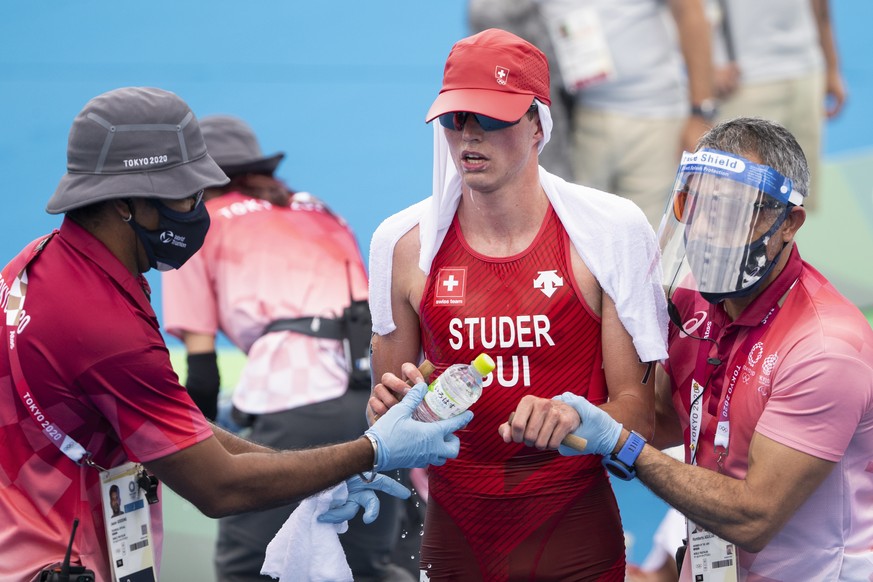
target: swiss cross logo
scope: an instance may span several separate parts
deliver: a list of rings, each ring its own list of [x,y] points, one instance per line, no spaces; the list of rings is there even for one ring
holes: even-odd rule
[[[498,84],[502,85],[506,85],[508,80],[508,76],[510,71],[508,68],[500,66],[496,66],[495,71],[495,78]]]
[[[466,267],[448,267],[439,269],[436,277],[434,293],[435,296],[434,305],[438,306],[443,305],[463,305],[465,300],[466,280]]]

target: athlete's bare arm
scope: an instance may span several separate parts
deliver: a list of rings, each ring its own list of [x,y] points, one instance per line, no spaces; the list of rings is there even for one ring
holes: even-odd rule
[[[655,419],[654,388],[655,365],[640,362],[631,337],[619,319],[615,304],[607,294],[603,293],[599,283],[581,259],[576,251],[572,248],[571,257],[574,275],[584,298],[592,310],[601,317],[601,328],[604,369],[609,401],[600,407],[630,430],[635,430],[648,439],[652,437]]]
[[[395,246],[393,258],[391,289],[392,312],[396,329],[387,335],[373,335],[371,365],[374,384],[367,408],[367,418],[371,424],[401,399],[407,389],[401,367],[404,362],[418,362],[420,355],[420,323],[418,311],[426,277],[418,266],[420,245],[418,227],[415,227],[401,238]],[[382,378],[389,373],[395,376]]]

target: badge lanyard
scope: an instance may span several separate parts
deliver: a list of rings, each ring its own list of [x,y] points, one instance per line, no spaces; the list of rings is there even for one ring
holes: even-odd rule
[[[780,310],[779,305],[774,305],[763,318],[758,326],[751,330],[742,346],[735,354],[728,369],[732,371],[728,377],[728,384],[723,401],[720,404],[716,432],[714,439],[714,449],[718,454],[718,463],[720,467],[728,453],[730,433],[730,419],[729,415],[732,396],[742,369],[749,355],[754,347],[761,339]],[[703,392],[707,385],[701,386],[694,378],[703,378],[709,365],[713,365],[707,356],[709,347],[703,342],[699,349],[697,363],[692,381],[691,392],[691,406],[689,422],[690,428],[690,448],[692,452],[692,463],[696,464],[696,456],[701,428],[703,401]],[[708,333],[703,337],[709,340]]]
[[[78,465],[85,464],[102,469],[93,464],[90,453],[81,445],[51,421],[31,390],[24,376],[18,352],[18,334],[29,321],[24,310],[24,305],[27,288],[27,269],[56,233],[52,233],[37,244],[21,270],[11,284],[8,300],[6,318],[6,324],[8,332],[8,351],[11,370],[17,393],[32,419],[42,430],[43,434],[63,453]]]
[[[687,518],[686,527],[688,549],[685,555],[691,571],[692,579],[698,582],[737,582],[739,577],[736,545],[708,531]],[[777,304],[770,310],[757,327],[750,332],[742,346],[735,354],[728,369],[732,371],[719,414],[713,449],[717,451],[719,468],[727,454],[729,443],[729,414],[732,395],[741,370],[751,351],[767,330],[779,309]],[[689,417],[691,464],[697,464],[696,454],[701,430],[704,392],[720,363],[708,357],[710,338],[707,330],[699,348],[697,362],[691,384],[691,402]],[[703,386],[695,378],[708,378]],[[706,376],[709,366],[716,366]]]
[[[158,484],[157,478],[148,474],[140,464],[128,462],[109,470],[99,466],[92,459],[92,454],[51,420],[30,389],[23,372],[18,351],[18,335],[29,322],[24,307],[28,284],[27,269],[56,233],[52,233],[36,245],[19,273],[12,282],[7,300],[6,325],[8,332],[8,351],[10,366],[16,390],[30,417],[42,430],[43,434],[65,455],[79,466],[86,465],[99,470],[105,498],[110,499],[113,486],[121,496],[119,484],[127,485],[124,491],[128,498],[125,512],[104,512],[108,544],[113,557],[110,563],[116,580],[133,573],[142,575],[141,580],[155,580],[150,513],[143,502],[143,496],[149,505],[158,502],[157,492]]]

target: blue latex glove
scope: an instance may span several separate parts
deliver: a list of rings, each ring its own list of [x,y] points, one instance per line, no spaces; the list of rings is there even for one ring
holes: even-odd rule
[[[378,446],[376,465],[377,471],[387,471],[399,468],[418,468],[430,465],[441,466],[449,459],[457,457],[460,449],[460,439],[452,433],[467,425],[474,415],[470,410],[449,419],[433,422],[421,422],[411,418],[412,413],[422,400],[427,390],[427,385],[423,382],[416,385],[406,396],[375,423],[365,432],[376,439]]]
[[[622,424],[613,419],[609,414],[592,404],[585,398],[566,391],[565,393],[554,397],[553,399],[563,402],[573,407],[580,416],[581,424],[572,434],[588,440],[584,451],[580,452],[563,445],[559,446],[559,454],[566,456],[585,454],[597,454],[605,456],[611,454],[618,442],[622,428]]]
[[[403,499],[410,497],[411,491],[395,480],[383,475],[377,475],[372,482],[367,483],[359,476],[352,477],[346,481],[348,496],[344,504],[333,506],[327,511],[317,517],[318,521],[324,523],[341,523],[352,519],[357,513],[359,507],[364,509],[363,520],[365,524],[371,524],[379,515],[380,502],[374,491],[382,491],[390,495]]]

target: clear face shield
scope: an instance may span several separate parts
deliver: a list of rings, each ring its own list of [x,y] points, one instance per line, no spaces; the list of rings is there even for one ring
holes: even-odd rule
[[[695,153],[683,153],[682,160],[659,234],[665,287],[669,295],[679,286],[699,291],[704,298],[712,303],[750,294],[771,270],[779,255],[771,259],[767,255],[767,245],[791,211],[789,205],[801,205],[803,196],[792,188],[792,182],[768,166],[757,164],[736,155],[705,148]]]

